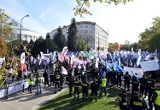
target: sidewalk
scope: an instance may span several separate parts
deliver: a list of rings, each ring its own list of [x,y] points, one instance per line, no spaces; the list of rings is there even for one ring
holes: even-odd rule
[[[38,95],[35,95],[36,90],[34,88],[32,93],[28,93],[28,91],[16,93],[9,96],[8,99],[6,99],[0,100],[0,109],[3,110],[35,110],[42,105],[58,95],[59,94],[66,90],[66,86],[67,87],[66,85],[63,90],[55,94],[54,93],[54,87],[43,87],[43,93]]]

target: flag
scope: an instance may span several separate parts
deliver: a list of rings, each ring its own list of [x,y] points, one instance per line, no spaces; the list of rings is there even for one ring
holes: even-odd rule
[[[120,44],[118,42],[118,45],[117,50],[120,51]]]
[[[21,66],[22,67],[20,67],[22,72],[24,72],[26,68],[25,67],[25,52],[23,52],[20,57],[21,61],[20,59]]]
[[[139,81],[139,77],[137,77],[137,76],[131,69],[131,74],[136,77],[136,80]]]
[[[102,64],[100,64],[99,67],[99,75],[102,76],[103,76]]]
[[[66,45],[62,50],[62,52],[59,58],[61,62],[64,62],[65,58],[66,55],[68,51],[68,47]]]
[[[61,73],[65,75],[68,75],[68,73],[66,69],[62,66],[61,69]]]

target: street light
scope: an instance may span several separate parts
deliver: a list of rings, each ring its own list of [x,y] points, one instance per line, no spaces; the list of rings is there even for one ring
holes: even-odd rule
[[[21,30],[22,26],[22,21],[25,17],[29,17],[28,13],[26,16],[25,14],[24,18],[23,16],[20,22],[20,38],[21,44],[23,44],[21,32],[22,28]]]

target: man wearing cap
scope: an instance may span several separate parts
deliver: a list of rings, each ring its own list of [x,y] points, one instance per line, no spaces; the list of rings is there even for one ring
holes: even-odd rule
[[[152,100],[150,101],[154,103],[155,110],[160,110],[160,85],[156,85],[155,87],[155,91],[154,91],[150,100]]]

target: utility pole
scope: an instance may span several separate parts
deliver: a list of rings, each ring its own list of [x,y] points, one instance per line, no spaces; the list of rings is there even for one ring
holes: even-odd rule
[[[28,13],[27,15],[26,15],[21,18],[20,25],[20,36],[21,44],[23,44],[22,33],[21,35],[22,27],[22,21],[25,17],[29,17]]]

